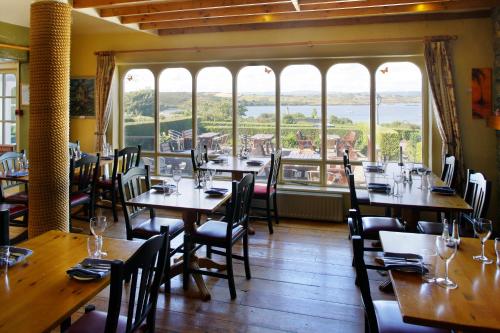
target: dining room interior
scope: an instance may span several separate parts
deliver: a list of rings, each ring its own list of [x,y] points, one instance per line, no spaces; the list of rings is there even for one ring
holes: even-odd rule
[[[493,0],[1,0],[0,9],[0,332],[430,332],[500,332],[500,1]]]

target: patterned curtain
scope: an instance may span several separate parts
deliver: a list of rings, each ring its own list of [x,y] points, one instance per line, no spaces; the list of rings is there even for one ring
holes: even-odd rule
[[[96,124],[96,147],[95,152],[101,152],[110,118],[112,107],[111,99],[109,98],[111,87],[115,66],[115,59],[113,54],[108,52],[102,52],[97,55],[97,69],[96,73],[95,96]]]
[[[455,170],[455,177],[454,186],[460,190],[463,188],[463,182],[465,178],[465,173],[460,126],[457,112],[452,69],[452,62],[449,44],[449,38],[433,38],[425,40],[425,62],[434,101],[435,105],[434,109],[437,126],[443,142],[442,149],[442,154],[443,158],[447,153],[455,156],[457,163]]]

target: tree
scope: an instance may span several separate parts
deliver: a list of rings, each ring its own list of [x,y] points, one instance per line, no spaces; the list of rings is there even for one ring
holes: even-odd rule
[[[140,90],[126,93],[124,99],[124,108],[126,113],[130,116],[141,116],[154,117],[154,94],[152,89],[148,89],[146,90]]]

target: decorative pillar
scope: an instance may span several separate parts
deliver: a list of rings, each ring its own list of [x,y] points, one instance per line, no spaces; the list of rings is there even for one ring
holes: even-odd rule
[[[51,230],[69,231],[69,150],[68,146],[69,136],[69,96],[70,62],[71,8],[66,2],[53,0],[42,0],[31,4],[30,40],[30,107],[29,140],[30,177],[29,186],[29,219],[28,230],[30,238]]]

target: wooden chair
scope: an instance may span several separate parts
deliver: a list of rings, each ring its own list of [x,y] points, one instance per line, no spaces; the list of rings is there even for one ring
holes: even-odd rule
[[[74,151],[78,149],[80,146],[80,141],[78,140],[75,142],[70,142],[68,143],[69,149],[69,154],[70,158],[73,157],[74,153]]]
[[[96,185],[99,172],[100,154],[88,155],[77,160],[73,158],[70,161],[70,200],[69,198],[70,206],[70,230],[75,230],[71,225],[71,210],[76,207],[83,206],[87,212],[87,216],[81,216],[73,215],[74,218],[82,219],[87,221],[94,215],[95,207],[95,201]]]
[[[0,211],[6,210],[9,211],[10,223],[17,226],[27,227],[28,223],[28,206],[21,204],[16,204],[0,203]],[[21,221],[17,219],[22,218],[22,221]]]
[[[315,147],[313,142],[312,139],[307,137],[303,135],[303,134],[300,130],[296,132],[297,145],[298,144],[300,150],[308,149],[315,150]]]
[[[491,182],[485,179],[484,175],[468,168],[467,173],[467,181],[463,197],[466,202],[471,206],[473,210],[471,214],[463,213],[459,215],[459,221],[461,228],[460,232],[463,236],[468,235],[474,235],[471,227],[473,219],[478,218],[485,217],[487,212],[491,193]],[[440,235],[443,230],[443,224],[440,222],[435,222],[419,221],[417,224],[418,231],[422,233],[429,234]]]
[[[97,181],[97,188],[102,190],[103,196],[104,197],[108,194],[111,199],[111,207],[113,214],[114,221],[118,221],[117,209],[116,206],[117,202],[118,186],[117,177],[118,173],[123,173],[134,167],[138,167],[140,163],[141,145],[136,146],[138,147],[126,147],[121,150],[115,149],[111,178],[103,178]],[[107,206],[99,206],[105,208],[110,208]]]
[[[27,185],[17,181],[9,180],[2,180],[0,187],[0,202],[3,202],[17,204],[28,204],[28,198]],[[0,171],[4,173],[14,170],[18,159],[20,159],[23,157],[24,151],[18,152],[6,152],[0,156]],[[24,191],[19,191],[9,195],[7,193],[12,191],[22,185],[26,186]]]
[[[167,259],[167,251],[169,247],[168,228],[162,233],[147,240],[127,262],[115,261],[111,263],[111,275],[110,292],[107,313],[95,310],[95,306],[86,306],[85,314],[69,327],[68,333],[92,333],[99,332],[110,333],[121,332],[130,333],[139,331],[148,332],[154,332],[157,301],[160,287],[166,267],[170,265]],[[131,278],[130,289],[130,295],[127,303],[127,316],[120,315],[120,309],[122,305],[122,295],[125,283],[124,282]]]
[[[183,286],[187,291],[189,279],[189,274],[196,273],[216,277],[228,279],[230,294],[232,299],[236,298],[236,292],[232,262],[232,259],[244,260],[245,274],[247,279],[251,279],[248,248],[248,223],[250,204],[253,192],[254,183],[253,174],[246,174],[240,182],[232,181],[232,190],[231,207],[228,215],[221,221],[209,220],[199,227],[191,234],[185,234],[184,239],[184,263]],[[227,274],[200,269],[196,270],[189,267],[190,256],[203,245],[207,245],[207,257],[211,258],[212,252],[226,257]],[[243,256],[237,255],[232,253],[232,246],[241,239],[243,239]],[[220,248],[224,250],[213,250],[212,247]],[[195,243],[200,245],[194,248]]]
[[[13,245],[22,241],[26,240],[28,237],[28,233],[27,228],[23,227],[15,226],[11,226],[10,223],[11,215],[8,209],[0,208],[0,246],[6,246]]]
[[[363,304],[365,312],[365,333],[392,333],[396,332],[403,333],[407,332],[416,333],[449,333],[448,330],[408,324],[403,322],[401,313],[397,301],[378,300],[373,301],[370,290],[370,286],[366,267],[364,259],[364,251],[363,238],[355,234],[352,238],[352,242],[354,258],[354,265],[356,270],[358,285],[360,289]]]
[[[184,222],[180,219],[157,217],[154,209],[129,205],[126,202],[150,190],[149,166],[142,167],[133,167],[126,172],[118,175],[118,180],[121,204],[123,211],[126,229],[126,236],[129,241],[135,238],[144,239],[148,239],[161,233],[161,228],[168,227],[169,233],[169,238],[173,239],[184,231]],[[137,220],[142,216],[140,215],[148,210],[150,216],[143,221],[133,223],[134,220]],[[181,251],[182,245],[174,249],[169,249],[168,260],[175,253]],[[166,288],[170,291],[170,280],[166,278]]]
[[[253,199],[260,200],[264,200],[266,203],[266,217],[267,217],[269,233],[273,235],[273,228],[271,212],[273,214],[276,224],[279,224],[279,218],[277,202],[277,187],[278,179],[281,163],[281,148],[271,155],[271,165],[269,174],[268,179],[266,184],[255,184],[254,189],[253,195]],[[252,206],[252,209],[261,209],[263,208]],[[272,203],[272,209],[271,206],[271,201]]]
[[[454,172],[456,163],[455,158],[454,156],[447,154],[446,153],[444,160],[444,164],[441,176],[441,180],[447,185],[445,186],[452,186],[452,185],[454,178]]]
[[[356,190],[357,198],[359,204],[362,205],[370,205],[369,195],[367,190]],[[352,172],[352,167],[350,163],[349,153],[349,149],[345,149],[343,155],[343,159],[344,169],[347,168]],[[349,176],[348,178],[346,173],[346,177],[349,182]]]

